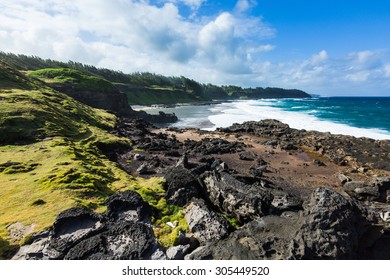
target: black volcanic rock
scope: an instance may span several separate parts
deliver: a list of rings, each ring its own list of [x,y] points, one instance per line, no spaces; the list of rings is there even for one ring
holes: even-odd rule
[[[388,156],[390,153],[390,140],[376,140],[365,138],[357,138],[352,136],[331,134],[314,131],[309,131],[293,129],[286,124],[271,119],[271,120],[254,121],[246,122],[239,124],[236,123],[229,127],[225,128],[217,128],[218,131],[226,133],[247,133],[251,135],[263,137],[267,138],[266,142],[273,146],[279,146],[287,150],[295,149],[301,146],[304,146],[326,157],[333,162],[341,166],[364,167],[369,166],[372,168],[390,170],[390,164]]]
[[[228,216],[236,218],[240,223],[244,223],[254,219],[254,218],[263,216],[268,213],[273,197],[271,193],[265,189],[259,186],[248,185],[238,180],[226,172],[222,171],[222,172],[213,171],[211,172],[206,172],[202,175],[201,179],[203,183],[203,187],[208,199],[222,212],[226,213]]]
[[[33,235],[29,244],[22,246],[13,259],[94,259],[98,260],[119,259],[142,259],[165,258],[164,253],[158,248],[156,239],[150,222],[152,213],[150,206],[145,202],[141,198],[138,194],[132,191],[125,191],[127,192],[114,194],[106,202],[108,209],[107,215],[99,215],[83,208],[73,208],[60,213],[52,227],[46,231]]]
[[[311,259],[349,259],[357,257],[360,233],[360,229],[358,225],[359,214],[354,212],[354,206],[341,195],[328,189],[320,188],[314,191],[304,211],[292,212],[286,212],[280,216],[269,215],[250,222],[230,235],[225,239],[201,248],[186,256],[187,259]]]
[[[164,185],[167,191],[166,194],[167,203],[179,206],[183,206],[187,204],[192,198],[198,198],[199,194],[200,186],[198,180],[192,175],[190,171],[182,167],[176,167],[168,169],[164,177],[166,181]]]
[[[79,243],[72,248],[65,257],[64,259],[74,259],[118,260],[149,259],[157,247],[152,227],[144,223],[129,221],[119,221],[109,228],[109,230],[85,240]]]
[[[105,203],[108,207],[107,216],[110,220],[139,220],[141,221],[150,219],[152,215],[152,209],[149,204],[144,201],[140,195],[136,192],[128,190],[124,192],[115,194],[111,196],[107,199]]]

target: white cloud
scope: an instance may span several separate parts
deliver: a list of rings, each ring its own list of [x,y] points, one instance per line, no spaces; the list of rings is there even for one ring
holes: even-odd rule
[[[254,5],[256,1],[238,1],[233,11],[225,11],[210,17],[185,18],[179,11],[179,2],[188,6],[195,11],[207,2],[203,0],[185,0],[159,1],[160,5],[151,5],[152,1],[142,0],[79,0],[69,1],[47,0],[1,0],[0,5],[0,51],[27,54],[66,61],[71,60],[124,71],[124,72],[147,71],[170,75],[184,75],[205,83],[210,82],[218,84],[235,84],[245,86],[277,86],[289,88],[299,88],[313,93],[332,94],[340,92],[383,88],[388,91],[390,87],[390,69],[389,52],[382,50],[369,50],[353,52],[341,57],[335,58],[324,49],[302,60],[278,62],[267,61],[264,57],[278,47],[266,41],[275,37],[276,30],[264,22],[262,18],[244,14]]]
[[[257,1],[253,0],[238,0],[235,6],[235,10],[239,13],[243,13],[248,11],[249,10],[253,7],[257,5]]]
[[[324,50],[321,51],[317,54],[313,55],[311,59],[311,63],[315,64],[319,64],[324,62],[328,59],[328,55],[326,51]]]
[[[208,1],[206,0],[179,0],[179,2],[181,2],[186,5],[190,7],[191,9],[196,10],[200,8],[203,4],[204,3]]]
[[[388,65],[387,63],[384,67],[384,72],[386,77],[390,78],[390,62]]]
[[[207,68],[212,67],[221,73],[235,71],[249,70],[247,55],[256,44],[252,42],[250,36],[264,37],[272,35],[272,30],[257,17],[241,18],[226,11],[207,20],[193,20],[182,17],[176,4],[180,2],[195,9],[199,8],[206,0],[195,0],[165,1],[163,5],[155,6],[146,1],[116,0],[81,0],[71,1],[41,0],[30,1],[24,0],[4,0],[0,5],[0,38],[0,50],[18,53],[38,55],[43,57],[64,60],[69,59],[106,67],[111,60],[117,61],[116,57],[129,60],[116,64],[109,63],[110,67],[128,72],[135,71],[156,71],[161,68],[163,74],[180,75],[189,68],[193,71],[192,76],[196,76],[196,70],[193,66]]]

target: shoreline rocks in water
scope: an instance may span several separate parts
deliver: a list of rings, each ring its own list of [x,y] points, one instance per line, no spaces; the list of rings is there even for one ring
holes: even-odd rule
[[[389,155],[390,141],[375,141],[368,139],[295,130],[277,121],[250,122],[211,132],[156,129],[139,120],[126,120],[115,129],[114,134],[128,137],[139,150],[135,152],[120,148],[107,150],[108,157],[117,162],[127,173],[145,177],[160,176],[165,178],[164,191],[167,204],[184,209],[188,232],[180,232],[173,246],[166,248],[160,247],[153,229],[152,219],[155,210],[134,191],[114,194],[106,200],[107,214],[97,214],[82,208],[69,209],[59,215],[52,227],[31,237],[29,243],[20,248],[13,259],[258,259],[390,259],[390,191],[389,166],[385,164],[385,155]],[[139,175],[137,171],[143,165],[149,171]],[[370,167],[364,172],[357,171],[364,166]]]

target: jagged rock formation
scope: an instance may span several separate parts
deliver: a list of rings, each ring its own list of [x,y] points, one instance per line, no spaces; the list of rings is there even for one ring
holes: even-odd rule
[[[152,211],[149,205],[136,193],[131,190],[111,196],[107,201],[108,210],[106,215],[99,215],[82,208],[73,208],[60,213],[52,227],[46,231],[32,236],[30,243],[21,247],[19,251],[12,259],[144,259],[165,258],[164,254],[158,247],[150,222]]]

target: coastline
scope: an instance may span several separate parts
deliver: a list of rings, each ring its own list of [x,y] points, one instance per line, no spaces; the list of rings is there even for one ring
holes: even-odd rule
[[[139,120],[124,120],[115,133],[126,136],[133,143],[135,150],[112,149],[109,154],[126,173],[143,178],[164,177],[164,202],[181,208],[184,218],[170,221],[174,228],[180,229],[188,222],[187,233],[181,235],[177,242],[164,248],[153,246],[160,231],[173,229],[166,225],[153,225],[154,233],[150,231],[153,211],[147,210],[145,202],[137,193],[131,191],[115,194],[107,200],[109,218],[89,212],[78,210],[66,211],[59,215],[53,228],[49,228],[44,237],[43,233],[31,237],[31,242],[20,249],[13,259],[34,259],[40,256],[51,258],[46,252],[56,253],[57,258],[74,259],[103,259],[130,258],[135,251],[139,258],[156,260],[173,259],[199,260],[204,259],[269,259],[390,259],[389,235],[389,221],[384,218],[390,210],[390,167],[388,163],[390,152],[390,141],[377,141],[317,132],[304,132],[292,129],[286,125],[275,120],[245,123],[212,132],[188,129],[154,128]],[[88,236],[78,235],[80,220],[99,222],[100,229],[90,228],[81,223],[82,230],[88,232]],[[126,247],[126,251],[113,249],[101,239],[118,240],[117,248]],[[130,224],[122,214],[130,210],[136,213]],[[140,247],[132,241],[132,237],[143,241],[147,245]],[[129,227],[129,231],[115,232],[122,225]],[[73,224],[74,233],[65,230],[65,225]],[[130,234],[137,234],[119,240],[117,235]],[[67,232],[66,237],[61,235],[61,231]]]
[[[382,128],[376,128],[380,123],[372,122],[373,127],[357,125],[347,119],[335,119],[335,115],[330,115],[330,118],[321,116],[327,113],[327,107],[320,112],[321,108],[313,108],[309,110],[295,109],[303,106],[299,103],[301,99],[263,99],[261,100],[231,100],[227,102],[219,101],[212,104],[208,103],[186,104],[187,105],[177,104],[174,106],[153,108],[149,107],[145,108],[147,112],[154,113],[161,111],[168,113],[175,113],[179,120],[175,123],[166,125],[170,127],[187,128],[185,127],[204,129],[210,131],[216,130],[217,128],[230,126],[234,123],[243,123],[247,121],[258,121],[268,119],[276,119],[296,129],[311,130],[322,132],[329,132],[335,134],[348,135],[356,137],[365,137],[380,140],[390,139],[390,131]],[[312,99],[303,99],[302,103],[319,102],[317,97]],[[364,118],[358,116],[363,122],[367,122],[372,116],[368,115]],[[293,103],[292,108],[285,108],[285,104]],[[381,117],[385,120],[386,116]]]

